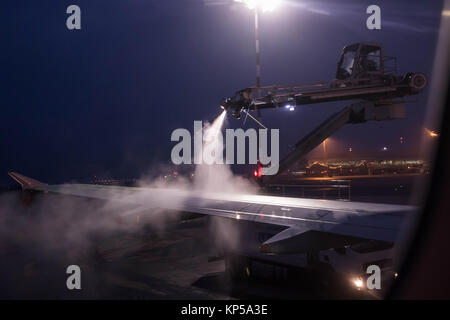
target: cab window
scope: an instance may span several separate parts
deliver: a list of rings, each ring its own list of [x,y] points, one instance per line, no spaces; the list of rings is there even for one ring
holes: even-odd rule
[[[337,75],[337,79],[347,79],[351,76],[355,59],[358,47],[357,45],[353,45],[344,49],[344,52],[339,63]]]
[[[377,72],[381,70],[381,51],[380,47],[376,46],[364,46],[361,48],[360,55],[360,64],[364,71],[369,72]]]

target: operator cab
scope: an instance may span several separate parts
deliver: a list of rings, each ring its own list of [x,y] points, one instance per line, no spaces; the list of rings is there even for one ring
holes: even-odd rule
[[[346,80],[366,78],[374,78],[382,76],[384,73],[384,69],[382,55],[382,49],[381,45],[373,43],[357,43],[345,47],[342,51],[337,70],[336,79],[341,80]]]

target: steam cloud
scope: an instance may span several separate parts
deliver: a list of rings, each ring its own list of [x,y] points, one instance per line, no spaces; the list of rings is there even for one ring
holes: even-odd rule
[[[133,206],[133,201],[148,197],[156,189],[168,189],[174,192],[200,196],[218,192],[225,199],[232,199],[235,194],[247,194],[256,192],[256,187],[244,178],[235,176],[226,164],[203,164],[196,166],[194,180],[179,177],[176,181],[167,182],[145,176],[139,180],[140,192],[126,193],[109,201],[99,201],[58,195],[42,194],[35,197],[30,207],[23,206],[19,194],[15,193],[0,195],[0,256],[3,261],[0,265],[0,273],[11,267],[3,257],[18,251],[38,252],[40,259],[57,257],[62,263],[82,260],[98,251],[96,240],[102,236],[111,237],[112,234],[127,233],[139,236],[145,227],[157,235],[164,234],[167,226],[179,218],[179,213],[161,209],[164,205],[156,205],[152,209]],[[237,246],[239,235],[233,221],[217,218],[209,217],[209,228],[213,237],[204,240],[218,244],[220,250],[228,246]],[[217,150],[218,137],[225,120],[224,112],[217,119],[203,129],[203,154],[209,150]],[[174,198],[168,193],[166,198],[159,198],[158,203],[173,203]]]

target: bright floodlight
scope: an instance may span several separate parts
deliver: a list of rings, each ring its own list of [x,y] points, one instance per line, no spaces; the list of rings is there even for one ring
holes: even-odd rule
[[[356,287],[358,290],[362,288],[363,286],[363,282],[361,278],[356,278],[352,280],[354,281],[353,282]]]
[[[257,8],[262,9],[263,12],[272,11],[277,7],[278,7],[281,2],[281,0],[234,0],[235,2],[239,2],[245,4],[249,9],[253,9]]]

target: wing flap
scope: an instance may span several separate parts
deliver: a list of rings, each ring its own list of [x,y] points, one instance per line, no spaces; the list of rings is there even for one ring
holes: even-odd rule
[[[277,254],[288,254],[313,252],[335,248],[338,248],[362,242],[367,240],[360,238],[319,231],[303,228],[290,227],[277,234],[263,243],[260,248],[260,251],[264,253]]]

